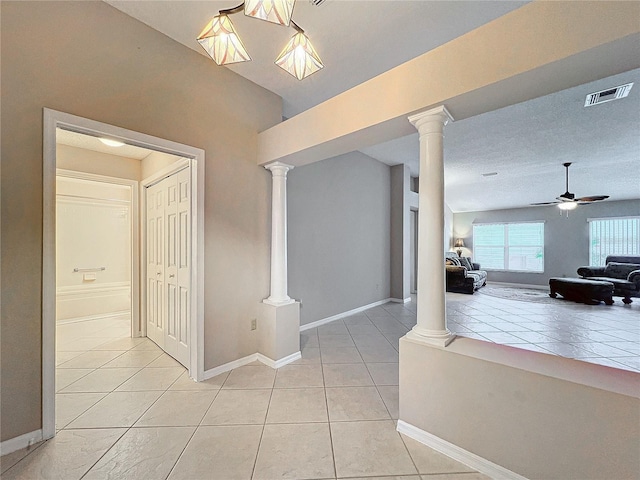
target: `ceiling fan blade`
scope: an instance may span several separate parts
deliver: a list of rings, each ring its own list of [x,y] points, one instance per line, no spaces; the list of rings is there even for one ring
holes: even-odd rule
[[[555,205],[560,203],[562,202],[554,201],[552,202],[548,202],[532,203],[529,205],[533,206],[550,205]]]
[[[604,200],[608,198],[609,198],[609,196],[605,196],[601,195],[602,196],[591,196],[583,197],[576,199],[576,201],[586,203]]]

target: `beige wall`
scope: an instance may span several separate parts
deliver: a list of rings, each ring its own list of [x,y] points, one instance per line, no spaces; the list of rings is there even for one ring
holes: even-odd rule
[[[637,479],[640,472],[640,402],[637,397],[638,374],[570,359],[459,337],[446,349],[414,343],[405,337],[400,342],[400,419],[414,426],[530,479]]]
[[[256,164],[256,134],[282,120],[280,98],[101,2],[15,2],[1,1],[2,163],[2,248],[1,377],[2,441],[41,428],[42,156],[42,108],[46,107],[204,149],[206,153],[205,204],[205,369],[212,368],[256,351],[256,339],[249,329],[250,318],[255,318],[258,302],[268,295],[270,174]]]
[[[57,168],[100,175],[136,180],[141,180],[141,161],[136,159],[128,158],[61,144],[56,144],[56,156]]]

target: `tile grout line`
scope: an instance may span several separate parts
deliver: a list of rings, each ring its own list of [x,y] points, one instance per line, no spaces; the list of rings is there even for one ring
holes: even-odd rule
[[[196,433],[200,428],[204,419],[211,408],[215,400],[218,396],[221,391],[222,391],[222,387],[227,380],[229,376],[228,372],[225,379],[215,393],[211,402],[205,411],[197,426],[196,425],[191,435],[185,444],[165,478],[165,480],[171,476],[181,458],[184,456],[184,453],[191,442]],[[171,385],[172,386],[179,380],[182,375]],[[177,391],[184,391],[182,390],[174,390]]]
[[[269,401],[267,405],[267,411],[265,412],[264,423],[263,421],[260,437],[258,444],[251,474],[250,479],[253,479],[254,477],[258,459],[266,426],[267,419],[268,413],[270,408],[276,381],[278,372],[276,369],[276,373],[274,377],[273,384],[270,394]]]
[[[110,447],[106,449],[103,453],[79,478],[79,480],[82,480],[100,461],[104,456],[106,456],[109,451],[115,447],[115,446],[132,427],[129,427],[118,437]],[[112,429],[115,427],[111,427],[110,429]]]
[[[328,426],[332,457],[332,461],[334,472],[336,479],[338,475],[337,470],[334,445],[331,424],[332,424],[328,405],[327,388],[324,373],[324,364],[321,357],[321,365],[320,363],[323,379],[323,389],[325,402],[325,406],[327,414],[327,422]],[[322,355],[321,350],[320,353]]]

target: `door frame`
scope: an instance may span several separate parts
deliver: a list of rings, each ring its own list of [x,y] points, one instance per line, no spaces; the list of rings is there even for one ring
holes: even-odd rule
[[[201,149],[100,122],[51,109],[43,108],[43,177],[42,286],[42,423],[43,439],[55,437],[55,377],[56,293],[56,129],[60,128],[83,134],[100,137],[105,136],[122,141],[128,144],[187,158],[193,164],[191,189],[192,207],[192,248],[191,333],[189,376],[198,381],[204,380],[204,204],[205,152]]]
[[[134,180],[56,168],[56,177],[61,177],[105,183],[130,187],[130,199],[131,216],[129,225],[131,236],[131,274],[130,278],[131,298],[130,306],[131,312],[131,337],[142,337],[140,326],[140,290],[141,286],[140,269],[140,252],[138,246],[140,241],[139,230],[139,182]]]

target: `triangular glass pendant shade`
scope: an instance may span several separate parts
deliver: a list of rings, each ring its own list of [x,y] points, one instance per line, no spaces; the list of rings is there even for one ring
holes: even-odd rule
[[[224,65],[246,61],[250,61],[251,58],[243,45],[227,15],[217,15],[209,22],[197,39],[200,44],[214,61],[219,65]]]
[[[301,80],[324,67],[321,60],[312,45],[307,36],[300,32],[292,37],[274,63],[298,79]]]
[[[244,7],[244,11],[245,15],[285,26],[289,26],[295,2],[295,0],[245,0]]]

